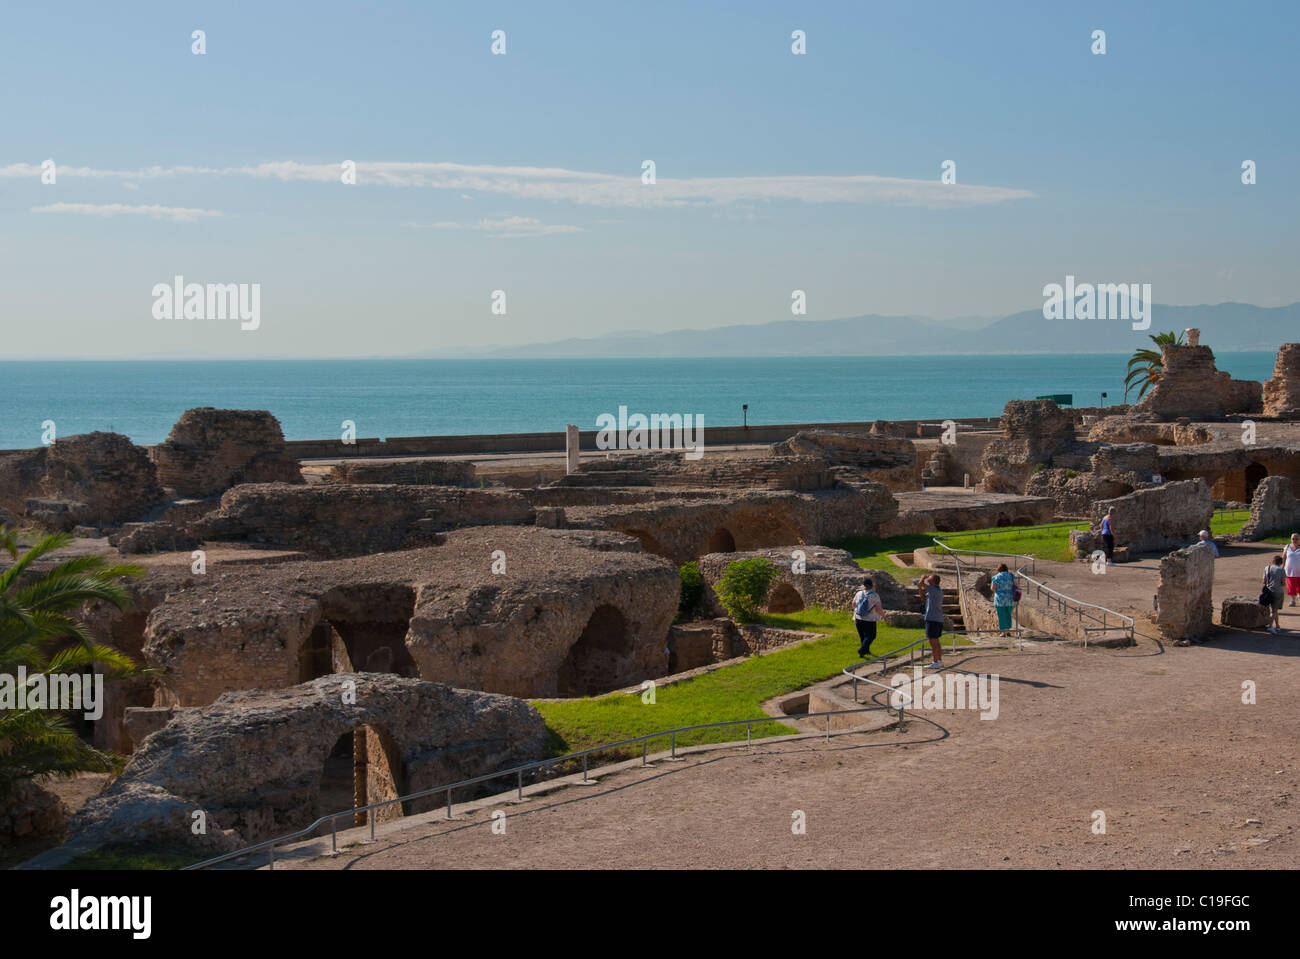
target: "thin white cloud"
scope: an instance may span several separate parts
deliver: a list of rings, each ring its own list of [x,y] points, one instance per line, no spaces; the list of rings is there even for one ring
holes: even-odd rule
[[[1036,197],[1031,191],[1000,187],[940,183],[938,178],[912,179],[871,175],[827,176],[807,175],[674,178],[660,175],[655,185],[642,184],[639,167],[625,176],[545,167],[480,165],[434,162],[356,162],[357,184],[496,194],[521,199],[563,201],[606,207],[644,208],[700,206],[788,200],[809,203],[834,203],[921,206],[933,209],[976,207]],[[280,161],[249,166],[217,168],[192,166],[154,167],[120,171],[75,167],[58,167],[59,177],[116,178],[136,180],[188,176],[236,176],[264,180],[341,183],[341,163],[307,164],[291,161]],[[0,168],[0,177],[40,177],[39,165],[13,164]]]
[[[485,218],[477,223],[465,224],[447,221],[440,221],[428,224],[412,223],[403,224],[408,227],[426,229],[464,229],[480,231],[488,235],[506,238],[534,237],[547,235],[586,232],[583,228],[571,225],[545,224],[536,218],[513,216],[494,220]]]
[[[136,215],[174,222],[195,222],[205,217],[216,217],[222,215],[219,211],[194,208],[171,207],[156,205],[61,203],[32,207],[31,212],[44,213],[63,213],[109,217],[121,215]]]

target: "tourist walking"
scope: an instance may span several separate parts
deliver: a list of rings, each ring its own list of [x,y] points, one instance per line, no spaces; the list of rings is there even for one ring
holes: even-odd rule
[[[938,574],[932,574],[921,580],[919,588],[926,607],[924,614],[926,637],[930,642],[933,661],[924,668],[928,669],[943,669],[941,637],[944,625],[944,595],[940,585],[940,578]]]
[[[1015,575],[1009,571],[1007,564],[1001,563],[991,581],[994,592],[994,602],[1001,636],[1008,636],[1012,625],[1012,614],[1015,603]]]
[[[1270,602],[1267,606],[1271,616],[1271,624],[1265,629],[1271,633],[1279,633],[1279,614],[1282,607],[1286,586],[1286,576],[1284,568],[1284,557],[1279,555],[1274,557],[1272,564],[1266,567],[1263,578],[1263,587],[1268,591]],[[1261,605],[1266,597],[1261,591]]]
[[[860,641],[858,653],[860,658],[866,658],[870,652],[870,647],[876,636],[878,622],[883,619],[883,606],[880,598],[873,588],[873,580],[868,576],[862,580],[862,586],[853,597],[853,617]]]
[[[1105,553],[1107,566],[1114,565],[1113,561],[1115,541],[1113,522],[1114,507],[1109,507],[1103,519],[1101,530],[1103,546]]]
[[[1289,599],[1289,606],[1297,606],[1297,598],[1300,594],[1300,533],[1292,533],[1289,542],[1284,549],[1284,569],[1286,577],[1286,588]]]

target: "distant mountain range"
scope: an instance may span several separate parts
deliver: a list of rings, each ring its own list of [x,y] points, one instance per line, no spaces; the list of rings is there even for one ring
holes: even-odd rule
[[[1150,329],[1135,332],[1127,320],[1046,320],[1039,308],[998,319],[969,317],[943,322],[928,317],[870,315],[830,320],[797,319],[705,329],[684,329],[663,333],[627,332],[500,348],[455,351],[457,357],[507,358],[728,357],[863,355],[1127,353],[1151,345],[1147,334],[1199,327],[1202,344],[1221,352],[1276,350],[1281,343],[1300,340],[1300,303],[1272,308],[1236,303],[1194,306],[1153,306]]]

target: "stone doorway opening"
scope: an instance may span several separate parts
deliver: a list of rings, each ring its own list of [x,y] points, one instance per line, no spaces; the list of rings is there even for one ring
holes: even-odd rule
[[[557,673],[557,695],[561,697],[574,697],[595,695],[618,686],[628,674],[632,645],[625,618],[620,610],[610,604],[603,604],[595,609],[582,633],[569,652]]]
[[[781,582],[774,586],[768,596],[767,607],[769,613],[780,614],[795,613],[805,609],[805,605],[802,597],[792,585],[786,582]]]
[[[337,739],[323,763],[319,792],[317,816],[352,809],[398,797],[408,788],[396,743],[381,727],[365,724],[345,733]],[[337,830],[368,824],[373,812],[376,824],[401,819],[404,813],[401,803],[394,803],[372,811],[355,812],[351,818],[341,817],[334,822]],[[329,834],[331,830],[328,822],[316,831],[319,835]]]
[[[733,534],[724,527],[719,527],[712,534],[704,550],[704,554],[736,552],[736,543]]]
[[[321,598],[322,617],[300,652],[300,682],[339,672],[380,672],[416,677],[417,669],[404,641],[414,609],[414,592],[410,587],[363,584],[330,591]]]
[[[1257,462],[1251,462],[1245,469],[1245,481],[1243,502],[1249,503],[1261,481],[1269,475],[1267,468]]]

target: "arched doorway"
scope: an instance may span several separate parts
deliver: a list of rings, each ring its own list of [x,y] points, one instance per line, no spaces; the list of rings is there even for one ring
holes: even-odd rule
[[[406,790],[404,771],[396,744],[386,731],[367,723],[340,735],[323,762],[317,814],[322,815],[396,798]],[[404,813],[400,802],[373,810],[376,824],[402,818]],[[338,829],[368,824],[370,812],[356,812],[350,823],[342,817],[335,821]],[[322,828],[322,835],[330,832],[328,824]]]
[[[610,604],[603,604],[595,609],[582,633],[572,647],[557,672],[557,696],[573,697],[594,695],[616,687],[622,682],[630,664],[632,645],[625,618],[620,610]]]
[[[724,527],[718,527],[707,542],[704,552],[705,554],[735,552],[736,546],[733,534]]]
[[[1250,503],[1256,489],[1262,480],[1268,476],[1268,469],[1258,462],[1252,462],[1245,468],[1245,479],[1244,502]]]
[[[802,596],[789,582],[782,582],[775,585],[770,591],[767,602],[768,613],[781,614],[798,612],[804,610],[805,606]]]

